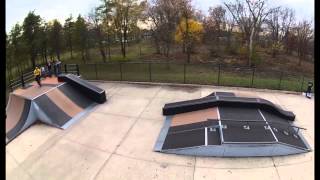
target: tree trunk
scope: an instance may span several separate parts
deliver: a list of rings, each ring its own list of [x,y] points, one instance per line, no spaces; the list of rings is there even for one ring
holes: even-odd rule
[[[125,28],[124,35],[124,44],[123,48],[124,46],[123,51],[123,57],[126,58],[126,51],[127,37],[127,31]]]
[[[60,52],[58,50],[56,54],[58,59],[60,62]]]
[[[253,27],[253,28],[250,35],[249,48],[249,52],[248,65],[251,66],[252,62],[253,48],[253,38],[255,31],[255,27]]]
[[[73,59],[73,51],[72,44],[70,44],[70,51],[71,59]]]
[[[187,42],[186,40],[187,44],[186,42],[187,48],[187,62],[190,63],[190,43],[189,34],[189,30],[188,17],[186,17],[186,32],[187,38],[186,36]]]
[[[84,54],[84,50],[81,50],[82,59],[84,62],[85,64],[86,62]]]
[[[99,47],[100,53],[102,57],[103,62],[106,62],[106,56],[103,44],[100,39],[99,41]]]

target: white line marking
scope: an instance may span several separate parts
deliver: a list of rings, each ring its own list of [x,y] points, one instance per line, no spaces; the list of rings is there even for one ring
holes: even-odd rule
[[[205,127],[205,146],[209,145],[208,144],[207,131],[207,127]]]
[[[220,118],[219,108],[217,106],[217,113],[218,117],[219,127],[220,134],[221,144],[224,143],[223,133],[222,130],[222,126]]]
[[[31,99],[32,100],[34,100],[39,97],[45,94],[46,94],[51,91],[67,83],[65,82],[63,82],[63,83],[50,89],[47,91]]]
[[[278,141],[278,140],[273,131],[272,128],[266,120],[264,116],[260,110],[259,108],[258,110],[259,112],[262,117],[266,123],[270,128],[270,130],[274,137],[276,141],[277,143]]]

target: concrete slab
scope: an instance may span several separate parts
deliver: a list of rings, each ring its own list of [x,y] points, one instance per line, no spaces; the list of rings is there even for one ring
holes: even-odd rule
[[[160,130],[162,126],[163,122],[153,119],[139,119],[128,135],[128,136],[117,150],[116,153],[122,155],[134,158],[165,163],[169,163],[178,165],[193,166],[194,164],[194,157],[186,156],[179,156],[170,154],[166,154],[155,152],[153,150],[154,145],[158,136]]]
[[[151,119],[161,119],[162,122],[165,116],[162,115],[162,109],[163,107],[166,103],[175,102],[175,98],[153,98],[149,105],[146,108],[141,115],[142,118]]]
[[[113,155],[109,161],[99,174],[96,179],[99,180],[111,180],[118,179],[116,180],[139,179],[156,179],[167,180],[171,179],[178,180],[193,180],[193,167],[177,166],[169,164],[163,163],[155,163],[153,162],[134,159],[129,158],[117,155]]]
[[[214,179],[233,180],[237,179],[238,180],[258,179],[261,180],[279,180],[283,178],[279,178],[279,177],[275,168],[274,167],[266,168],[259,168],[239,169],[221,169],[201,168],[197,168],[196,166],[195,170],[194,175],[194,180],[199,180],[206,179],[210,180]]]
[[[200,92],[200,88],[196,87],[185,87],[177,86],[173,87],[169,86],[162,86],[162,87],[158,93],[155,97],[158,98],[174,98],[177,100],[189,100],[197,98],[200,98],[201,93]]]
[[[12,171],[13,170],[17,168],[18,167],[18,163],[11,154],[7,151],[6,152],[6,174],[10,174]]]
[[[197,157],[196,160],[196,167],[201,167],[219,169],[234,169],[253,168],[261,168],[272,167],[274,166],[273,161],[271,157],[264,157],[244,158],[226,158],[206,157]]]
[[[49,180],[64,179],[90,179],[94,177],[98,170],[102,165],[105,160],[109,157],[110,153],[103,152],[90,148],[80,145],[76,143],[65,140],[60,140],[55,145],[42,155],[41,159],[35,162],[30,166],[26,169],[32,176],[34,180],[41,180],[45,179]]]
[[[52,137],[63,130],[60,129],[51,127],[41,123],[39,123],[32,126],[27,130],[21,134],[6,146],[6,150],[10,152],[13,157],[20,163],[21,163],[26,159],[42,145]]]
[[[311,153],[297,154],[298,155],[283,156],[273,157],[273,159],[275,166],[293,165],[298,164],[313,163],[314,161],[314,152],[309,152]]]
[[[132,84],[131,86],[123,87],[116,92],[117,95],[128,96],[132,97],[133,94],[135,96],[133,97],[151,98],[152,98],[157,94],[161,87],[157,86],[145,85],[140,85]]]
[[[91,81],[89,82],[105,90],[108,97],[110,97],[118,91],[123,87],[125,87],[125,85],[124,84],[116,83],[111,83],[101,82],[95,81]]]
[[[306,162],[307,163],[303,163],[291,165],[278,166],[276,167],[280,177],[281,177],[281,180],[310,180],[314,179],[314,163]]]
[[[146,107],[151,100],[147,98],[138,98],[134,96],[134,94],[133,93],[131,97],[128,96],[114,95],[104,104],[98,106],[95,112],[109,113],[112,114],[117,115],[121,115],[133,117],[138,117]]]
[[[114,151],[131,126],[135,119],[129,117],[112,115],[101,113],[93,113],[84,119],[76,126],[70,131],[66,134],[65,138],[82,144],[87,146],[99,149],[105,151],[110,152]]]

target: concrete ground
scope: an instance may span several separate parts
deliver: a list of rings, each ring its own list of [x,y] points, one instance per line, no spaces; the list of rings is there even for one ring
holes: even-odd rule
[[[314,179],[314,152],[282,157],[245,158],[231,158],[197,157],[165,154],[153,152],[153,147],[164,120],[162,113],[162,107],[166,103],[203,97],[214,91],[231,91],[251,96],[258,96],[269,100],[296,114],[296,125],[308,128],[303,133],[313,150],[314,147],[314,100],[310,100],[300,95],[288,94],[279,92],[263,91],[259,92],[252,89],[227,88],[203,86],[193,87],[157,85],[143,85],[119,83],[110,83],[94,82],[100,87],[106,90],[108,100],[105,104],[99,105],[88,115],[66,130],[62,130],[41,124],[35,124],[11,142],[6,147],[6,178],[12,180],[51,180],[73,179],[77,180],[138,179],[161,179],[165,180],[178,179],[211,179],[236,180],[243,179],[258,179],[305,180]]]

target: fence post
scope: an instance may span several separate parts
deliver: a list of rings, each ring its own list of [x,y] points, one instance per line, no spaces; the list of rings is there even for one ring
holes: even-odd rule
[[[186,82],[186,63],[184,63],[184,85]]]
[[[79,70],[79,66],[80,65],[76,64],[77,73],[78,77],[80,74]]]
[[[218,70],[218,85],[220,85],[220,73],[221,65],[219,63]]]
[[[253,87],[254,77],[256,68],[254,66],[252,73],[251,87],[252,88]]]
[[[64,64],[65,71],[66,75],[68,73],[67,68],[67,64]]]
[[[95,74],[97,80],[98,79],[97,66],[96,62],[94,65],[95,70]]]
[[[120,64],[120,79],[122,82],[122,62],[120,62],[119,66]]]
[[[281,71],[280,78],[278,89],[281,89],[281,84],[283,75],[283,71],[282,73]]]
[[[303,92],[304,79],[304,76],[302,76],[302,81],[300,89],[301,92]]]
[[[152,82],[151,69],[151,63],[149,61],[149,81]]]

